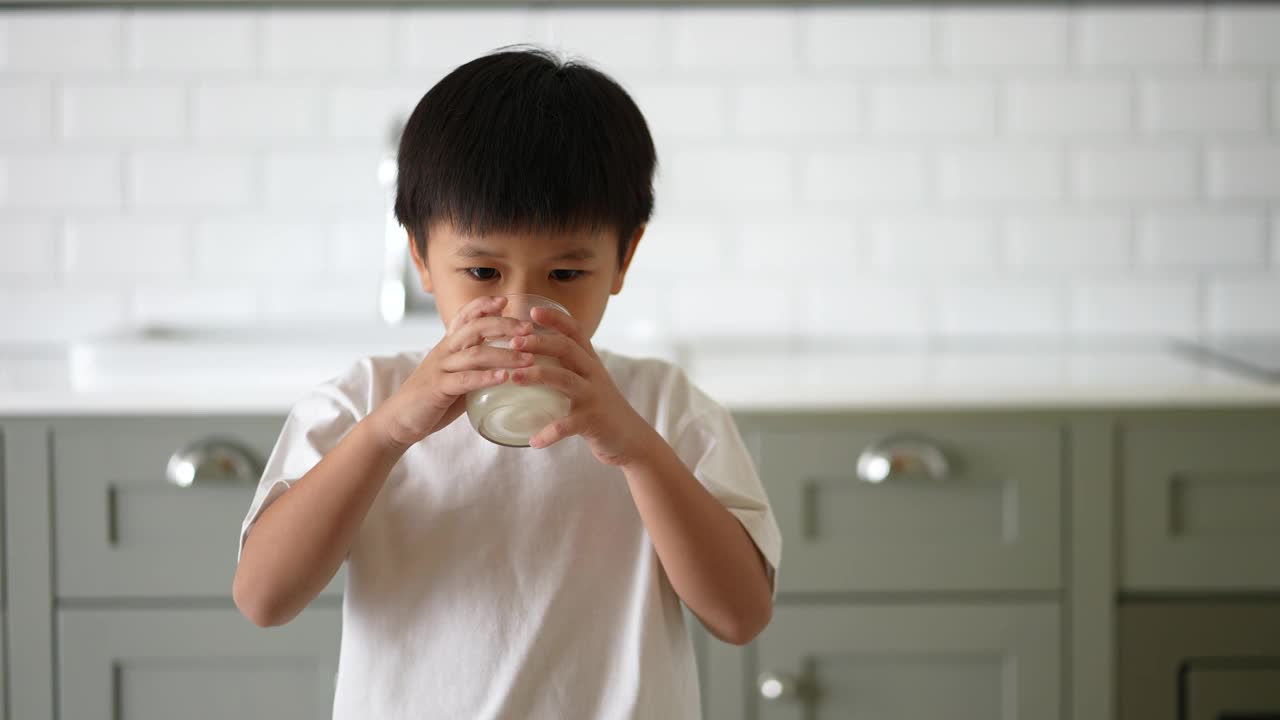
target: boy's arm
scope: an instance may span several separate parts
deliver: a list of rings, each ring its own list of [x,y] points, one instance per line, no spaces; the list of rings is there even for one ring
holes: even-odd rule
[[[389,474],[406,448],[389,440],[380,426],[377,411],[358,423],[326,456],[259,515],[245,541],[233,583],[233,596],[238,609],[255,624],[264,627],[287,623],[307,606],[332,579],[346,557],[361,523]]]
[[[634,501],[673,589],[710,632],[723,641],[740,645],[748,643],[771,621],[772,593],[765,560],[742,524],[698,481],[665,440],[655,431],[650,431],[646,444],[647,450],[636,455],[636,460],[621,466]]]

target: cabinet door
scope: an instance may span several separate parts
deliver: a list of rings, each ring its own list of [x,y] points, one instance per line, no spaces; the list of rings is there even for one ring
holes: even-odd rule
[[[273,418],[68,419],[55,424],[53,434],[57,592],[63,598],[171,597],[229,597],[235,568],[239,531],[259,479],[203,481],[199,476],[188,488],[168,482],[165,469],[172,454],[196,441],[229,438],[254,455],[258,463],[265,461],[278,435],[281,420]],[[323,593],[340,596],[345,578],[341,572]]]
[[[1053,605],[908,607],[883,605],[783,606],[776,608],[773,621],[747,654],[747,676],[755,679],[755,687],[744,687],[747,708],[717,708],[712,718],[751,716],[764,720],[921,720],[936,718],[952,720],[1057,720],[1061,713],[1058,609]]]
[[[107,716],[117,720],[223,720],[227,718],[297,720],[328,717],[331,712],[340,633],[340,610],[311,607],[283,628],[257,629],[232,610],[67,610],[59,613],[60,713],[61,720],[99,720]]]
[[[1270,718],[1280,717],[1280,657],[1255,661],[1223,661],[1203,660],[1190,662],[1182,671],[1182,706],[1179,720],[1218,720]]]
[[[1280,419],[1274,419],[1243,425],[1226,421],[1198,421],[1180,424],[1130,426],[1122,434],[1121,480],[1122,488],[1122,587],[1137,590],[1280,590],[1280,492]]]
[[[1061,586],[1060,554],[1063,431],[1049,424],[983,425],[980,420],[962,425],[934,422],[920,426],[874,425],[836,421],[826,424],[798,420],[782,428],[760,428],[746,437],[756,445],[760,470],[784,537],[784,561],[778,577],[781,592],[964,590],[1054,590]],[[910,437],[917,446],[938,451],[948,467],[944,476],[891,475],[879,483],[858,479],[859,456],[891,446],[885,439]]]

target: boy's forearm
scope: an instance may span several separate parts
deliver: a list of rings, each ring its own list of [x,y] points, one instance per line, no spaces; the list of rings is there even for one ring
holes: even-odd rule
[[[742,524],[711,495],[680,460],[671,447],[655,431],[643,459],[622,467],[634,500],[668,578],[679,597],[717,638],[739,645],[751,641],[769,622],[772,611],[772,595],[765,562]]]
[[[262,627],[287,623],[305,608],[333,578],[345,558],[359,528],[385,480],[405,449],[386,441],[380,425],[380,416],[376,411],[361,421],[314,467],[260,515],[246,539],[234,580],[233,595],[238,608],[251,620]]]

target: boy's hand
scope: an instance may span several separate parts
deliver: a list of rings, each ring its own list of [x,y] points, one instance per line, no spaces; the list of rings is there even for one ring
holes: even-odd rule
[[[497,315],[508,301],[505,297],[484,296],[473,300],[459,309],[447,333],[396,391],[374,413],[386,439],[397,446],[407,447],[453,422],[465,409],[465,395],[471,391],[500,384],[505,381],[510,368],[523,368],[533,364],[533,355],[519,350],[485,345],[487,339],[501,337],[521,337],[533,332],[531,323]]]
[[[512,340],[512,348],[557,358],[563,367],[540,365],[512,370],[512,381],[519,385],[544,384],[563,392],[571,401],[571,414],[550,424],[534,435],[530,442],[531,447],[544,448],[572,435],[581,435],[588,443],[598,460],[609,465],[625,466],[638,458],[644,443],[654,434],[652,427],[639,415],[619,391],[588,340],[582,334],[576,320],[551,308],[532,308],[533,321],[556,330],[559,334],[527,335]]]

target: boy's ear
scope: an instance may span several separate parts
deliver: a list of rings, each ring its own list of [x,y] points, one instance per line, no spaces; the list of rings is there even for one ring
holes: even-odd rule
[[[622,263],[615,275],[611,290],[611,294],[617,295],[622,289],[625,277],[633,258],[639,242],[644,234],[646,229],[646,225],[640,225],[636,230],[630,240],[626,254],[623,259]]]
[[[423,291],[427,293],[433,293],[430,275],[425,258],[420,253],[412,231],[407,231],[409,249],[411,257],[418,274]]]

